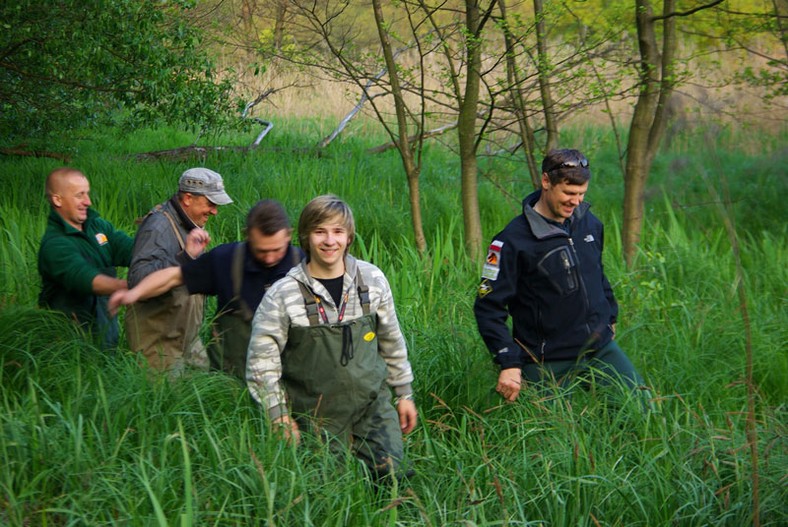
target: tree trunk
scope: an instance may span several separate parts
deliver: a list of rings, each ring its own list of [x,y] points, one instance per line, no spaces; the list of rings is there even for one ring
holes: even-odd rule
[[[285,22],[287,14],[287,6],[288,0],[276,0],[275,8],[275,20],[273,34],[273,45],[275,50],[281,51],[283,43],[285,30]]]
[[[514,40],[507,19],[505,0],[498,0],[503,26],[504,39],[506,50],[507,81],[513,104],[528,169],[534,189],[538,188],[541,175],[541,171],[536,161],[535,150],[535,137],[526,114],[525,104],[521,88],[521,81],[515,59],[516,53]]]
[[[380,0],[372,0],[376,24],[389,77],[391,92],[394,98],[398,130],[396,141],[406,175],[408,184],[412,223],[415,242],[419,254],[423,255],[426,249],[426,240],[423,231],[419,184],[420,166],[415,157],[413,148],[409,138],[407,123],[407,108],[403,99],[401,86],[397,69],[383,16]],[[420,150],[422,142],[419,137],[417,144]]]
[[[547,132],[546,151],[559,147],[559,135],[556,115],[550,87],[549,79],[551,72],[547,50],[546,35],[544,19],[543,0],[534,0],[534,10],[536,21],[536,33],[538,57],[538,76],[545,120],[545,127]]]
[[[466,0],[466,50],[467,66],[464,95],[460,103],[458,132],[461,168],[461,192],[466,250],[470,258],[474,260],[479,258],[483,242],[478,197],[478,172],[476,154],[476,124],[480,85],[481,51],[480,40],[477,36],[480,28],[480,14],[477,0]]]
[[[636,0],[636,22],[640,55],[640,91],[630,125],[627,153],[626,169],[624,178],[625,190],[623,208],[623,228],[622,237],[625,262],[630,268],[633,264],[643,225],[645,188],[653,159],[665,128],[665,113],[670,90],[662,91],[671,85],[672,79],[663,77],[661,83],[660,53],[656,37],[655,21],[649,0]],[[673,16],[666,19],[663,43],[668,42],[665,60],[672,60],[675,37]],[[672,12],[673,0],[665,0],[664,5],[665,12]],[[664,73],[671,70],[662,63]]]
[[[786,59],[788,59],[788,35],[786,35],[786,22],[784,21],[788,16],[788,1],[784,0],[773,0],[774,10],[776,21],[776,26],[779,33],[780,39],[782,41]]]
[[[245,34],[245,38],[250,39],[255,42],[257,41],[257,35],[253,35],[254,32],[253,17],[256,10],[255,0],[243,0],[242,3],[241,9],[242,27]]]

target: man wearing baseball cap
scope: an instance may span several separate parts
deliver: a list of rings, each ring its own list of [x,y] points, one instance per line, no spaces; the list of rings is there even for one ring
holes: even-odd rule
[[[160,269],[182,264],[197,258],[200,253],[191,254],[186,243],[188,233],[194,229],[202,229],[213,215],[217,214],[219,206],[229,204],[233,201],[225,191],[221,175],[209,169],[200,167],[187,170],[180,176],[178,192],[166,202],[158,205],[145,216],[136,235],[128,277],[129,287],[133,287],[149,274]],[[201,295],[190,295],[183,285],[154,298],[130,306],[125,315],[126,334],[131,348],[143,354],[152,369],[178,374],[186,364],[207,367],[207,354],[198,334],[203,318],[205,297]]]

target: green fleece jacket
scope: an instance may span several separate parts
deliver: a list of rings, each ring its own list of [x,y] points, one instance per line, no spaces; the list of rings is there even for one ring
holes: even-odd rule
[[[39,298],[40,306],[63,312],[69,317],[101,337],[106,348],[117,345],[118,326],[115,317],[110,317],[107,308],[107,297],[94,295],[92,288],[93,279],[100,274],[117,277],[115,266],[129,266],[134,240],[124,232],[115,229],[111,223],[101,218],[97,212],[89,208],[82,232],[67,224],[55,210],[51,210],[38,253],[38,269],[42,279],[42,288]]]

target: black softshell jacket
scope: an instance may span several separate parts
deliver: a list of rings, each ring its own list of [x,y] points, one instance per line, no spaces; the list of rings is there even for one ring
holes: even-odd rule
[[[523,200],[523,214],[515,218],[493,239],[474,307],[479,331],[486,345],[502,369],[521,366],[531,362],[575,359],[583,351],[603,348],[613,337],[611,325],[616,321],[618,309],[610,284],[604,274],[602,262],[603,240],[603,224],[589,210],[589,203],[582,203],[575,210],[569,224],[569,232],[546,220],[532,209],[542,192],[538,190]],[[512,330],[505,324],[510,313],[512,318]]]

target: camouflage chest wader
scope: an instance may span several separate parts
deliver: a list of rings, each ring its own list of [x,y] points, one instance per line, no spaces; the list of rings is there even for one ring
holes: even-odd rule
[[[340,313],[340,323],[328,324],[319,299],[300,283],[310,322],[309,327],[290,327],[288,342],[282,355],[282,381],[286,389],[291,410],[300,423],[336,438],[343,444],[351,446],[352,450],[377,477],[382,476],[399,467],[403,452],[402,437],[398,415],[391,402],[391,393],[386,383],[387,366],[378,353],[377,316],[369,311],[368,290],[358,274],[358,288],[364,315],[352,321],[341,321],[347,301],[347,292]],[[317,317],[322,314],[323,324]]]

